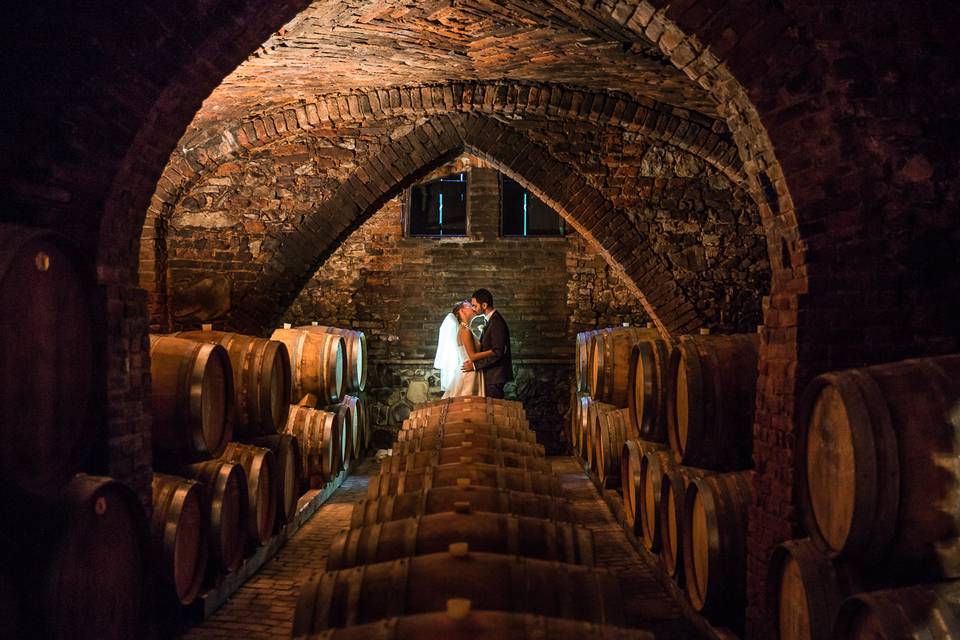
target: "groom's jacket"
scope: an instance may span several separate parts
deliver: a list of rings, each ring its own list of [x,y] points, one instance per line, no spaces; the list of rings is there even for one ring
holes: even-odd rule
[[[509,328],[500,313],[495,309],[483,331],[480,342],[480,351],[491,350],[495,353],[491,356],[480,360],[474,363],[476,369],[482,371],[484,383],[488,385],[505,383],[514,379],[512,365]]]

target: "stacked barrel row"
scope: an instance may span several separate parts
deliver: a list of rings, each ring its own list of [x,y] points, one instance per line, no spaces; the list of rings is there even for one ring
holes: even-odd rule
[[[626,520],[646,549],[658,556],[665,572],[684,590],[692,605],[716,623],[737,627],[742,626],[746,594],[746,538],[748,509],[752,501],[752,431],[758,361],[758,335],[711,336],[707,332],[694,336],[681,336],[675,344],[651,330],[613,328],[579,334],[577,341],[578,388],[574,393],[571,409],[574,450],[605,486],[621,490]]]
[[[192,602],[204,586],[214,586],[223,575],[236,570],[260,546],[265,544],[294,517],[299,499],[312,481],[321,484],[337,474],[345,457],[331,445],[353,441],[341,432],[359,410],[357,398],[344,395],[345,381],[364,364],[361,358],[352,368],[342,331],[315,327],[277,330],[272,340],[213,330],[208,325],[204,330],[151,336],[151,355],[154,465],[152,530],[163,598],[184,604]],[[340,403],[321,411],[315,408],[321,398],[325,406]],[[291,408],[294,397],[301,401]]]
[[[795,478],[803,526],[809,538],[787,541],[773,552],[768,580],[772,610],[777,614],[779,638],[842,639],[960,638],[960,379],[960,354],[884,364],[820,375],[809,384],[798,405]]]
[[[350,527],[334,537],[327,559],[326,571],[313,577],[301,590],[293,621],[293,637],[351,639],[444,637],[449,638],[650,638],[646,632],[629,629],[618,575],[594,567],[594,540],[591,530],[574,523],[574,514],[519,403],[478,397],[446,399],[416,407],[400,432],[390,455],[383,460],[379,475],[370,479],[367,498],[354,505]]]

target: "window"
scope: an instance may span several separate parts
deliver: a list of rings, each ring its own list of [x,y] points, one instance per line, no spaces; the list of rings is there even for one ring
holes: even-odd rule
[[[457,173],[448,175],[430,182],[414,186],[410,189],[409,216],[409,236],[466,236],[467,206],[467,173]]]
[[[562,236],[566,233],[565,222],[554,210],[513,180],[506,176],[501,176],[501,231],[503,236],[527,237]]]

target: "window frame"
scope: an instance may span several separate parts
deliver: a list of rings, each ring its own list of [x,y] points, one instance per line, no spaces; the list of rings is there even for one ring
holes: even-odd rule
[[[562,230],[560,233],[552,234],[506,234],[504,231],[504,180],[509,179],[519,186],[526,193],[534,197],[538,197],[531,193],[523,184],[500,171],[498,173],[499,199],[499,237],[503,239],[514,240],[536,240],[565,239],[569,234],[571,230],[566,219],[554,208],[538,198],[542,204],[551,210],[561,220]]]
[[[427,239],[431,240],[458,239],[469,237],[471,224],[471,184],[472,180],[471,171],[460,171],[446,174],[438,178],[413,184],[406,188],[403,192],[402,208],[403,222],[403,233],[405,238],[414,239]],[[412,197],[414,188],[440,181],[447,175],[465,174],[464,186],[465,212],[464,232],[455,234],[443,234],[413,233],[411,229],[412,223]]]

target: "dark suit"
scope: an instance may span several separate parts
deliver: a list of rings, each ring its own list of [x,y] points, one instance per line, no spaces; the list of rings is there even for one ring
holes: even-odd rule
[[[514,380],[513,376],[509,329],[505,321],[499,312],[495,310],[483,331],[480,342],[480,351],[492,350],[493,354],[474,363],[475,369],[482,372],[486,396],[500,399],[504,397],[503,387],[505,383]]]

